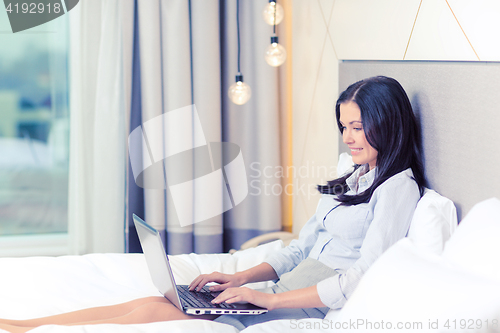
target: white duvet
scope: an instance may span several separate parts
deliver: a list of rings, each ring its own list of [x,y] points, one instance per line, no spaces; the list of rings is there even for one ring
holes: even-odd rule
[[[500,332],[500,241],[500,199],[490,199],[474,207],[447,242],[442,255],[427,251],[409,238],[402,239],[385,252],[366,273],[354,293],[341,311],[329,311],[325,319],[279,320],[251,326],[241,332],[247,333],[270,332],[386,332]],[[159,295],[150,278],[144,257],[140,254],[92,254],[81,256],[15,258],[0,258],[0,318],[23,319],[51,315],[85,308],[119,303],[142,297]],[[246,269],[262,262],[266,255],[282,248],[282,241],[277,241],[233,254],[189,255],[169,256],[177,284],[187,284],[196,276],[216,270],[228,273]],[[238,332],[233,326],[204,320],[184,320],[135,325],[42,326],[31,331],[36,333],[45,332],[183,332]],[[255,288],[270,286],[268,282],[249,285]]]
[[[154,296],[161,296],[152,283],[143,254],[90,254],[81,256],[10,258],[0,258],[0,318],[25,319],[51,315],[91,307],[115,304],[143,297]],[[209,273],[215,270],[230,273],[246,269],[260,263],[268,252],[276,251],[282,247],[281,240],[255,248],[230,254],[194,255],[196,254],[169,256],[177,284],[189,284],[194,277],[204,273]],[[186,332],[238,332],[233,326],[202,320],[194,321],[175,321],[136,325],[94,325],[70,327],[50,325],[37,328],[31,332]],[[267,287],[271,282],[249,284],[253,288]]]

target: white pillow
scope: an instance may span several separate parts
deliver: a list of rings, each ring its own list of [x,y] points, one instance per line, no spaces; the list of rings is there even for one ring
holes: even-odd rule
[[[492,332],[492,320],[500,318],[500,283],[475,274],[451,263],[443,257],[420,249],[407,238],[403,238],[386,251],[368,270],[351,297],[339,313],[328,313],[325,319],[341,323],[353,322],[360,324],[354,327],[347,325],[354,332],[413,332],[471,332],[470,326],[473,319],[474,332],[487,332],[489,328]],[[398,323],[402,323],[402,329],[397,329]],[[421,323],[421,328],[415,327],[415,323]],[[497,261],[500,254],[496,252]],[[383,320],[385,327],[381,328]]]
[[[486,277],[500,281],[500,200],[496,198],[491,198],[475,205],[461,222],[455,233],[445,245],[443,253],[443,257],[466,269]]]
[[[350,172],[352,172],[354,165],[354,163],[352,159],[352,156],[345,152],[339,155],[337,167],[337,177],[340,177]]]
[[[436,254],[441,254],[445,243],[450,237],[457,227],[457,218],[456,207],[450,199],[442,196],[433,190],[426,189],[423,196],[419,201],[415,210],[410,226],[407,237],[411,239],[416,246]]]

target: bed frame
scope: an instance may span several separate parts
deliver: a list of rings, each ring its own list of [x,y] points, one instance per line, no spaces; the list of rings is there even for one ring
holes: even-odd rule
[[[344,61],[339,64],[339,90],[343,91],[352,83],[365,78],[378,75],[390,76],[398,80],[407,92],[422,129],[426,175],[430,188],[451,199],[456,204],[459,222],[464,217],[474,204],[494,196],[500,199],[500,121],[500,62],[420,62],[398,61]],[[347,151],[347,146],[339,139],[339,152]]]

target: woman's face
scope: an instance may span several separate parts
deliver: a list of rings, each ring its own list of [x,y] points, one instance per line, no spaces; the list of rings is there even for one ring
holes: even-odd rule
[[[368,163],[371,171],[376,165],[378,152],[370,145],[366,139],[361,117],[361,113],[357,104],[353,101],[340,104],[340,118],[339,120],[343,128],[343,142],[347,144],[351,151],[353,162],[360,165]]]

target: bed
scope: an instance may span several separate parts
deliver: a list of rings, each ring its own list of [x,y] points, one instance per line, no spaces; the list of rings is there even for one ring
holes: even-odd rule
[[[430,190],[419,204],[408,236],[397,243],[382,255],[365,275],[352,297],[341,311],[331,310],[325,319],[279,320],[249,327],[241,332],[312,332],[330,332],[337,329],[348,331],[380,331],[381,326],[396,331],[439,331],[432,328],[436,325],[443,331],[470,332],[467,328],[479,328],[473,332],[497,332],[500,315],[500,246],[497,241],[500,230],[500,199],[490,199],[475,206],[458,228],[452,224],[455,211],[452,202]],[[7,258],[0,259],[2,270],[0,277],[0,313],[2,317],[17,319],[39,317],[94,306],[108,305],[159,294],[151,281],[143,254],[91,254],[80,256]],[[169,256],[177,283],[188,283],[199,274],[218,270],[229,273],[248,268],[261,262],[265,255],[281,248],[283,243],[279,240],[232,254],[184,255]],[[173,332],[238,332],[233,326],[204,320],[188,320],[135,325],[93,325],[68,327],[51,325],[35,328],[32,332]],[[271,282],[249,284],[253,288],[267,287]],[[427,231],[433,240],[418,238]]]
[[[500,123],[498,87],[495,77],[500,77],[500,66],[496,64],[452,63],[342,62],[340,66],[340,89],[361,78],[382,74],[394,77],[400,81],[408,92],[422,124],[427,174],[430,189],[419,202],[407,237],[396,243],[379,258],[365,275],[351,298],[341,310],[330,310],[325,319],[279,320],[248,327],[243,333],[262,332],[402,331],[435,332],[500,332],[500,244],[497,240],[500,232],[500,185],[498,173],[494,172],[500,161],[497,151],[500,143],[494,128]],[[81,256],[14,258],[0,258],[0,317],[19,319],[43,316],[84,308],[118,303],[158,294],[151,281],[144,258],[141,254],[92,254]],[[230,254],[197,255],[193,254],[170,256],[176,283],[188,283],[199,274],[218,270],[229,273],[248,268],[261,262],[266,255],[283,247],[281,240]],[[38,327],[32,332],[237,332],[233,326],[202,320],[192,320],[135,325],[55,326]],[[462,116],[479,108],[481,112],[479,117]],[[253,288],[267,287],[270,282],[249,285]]]

